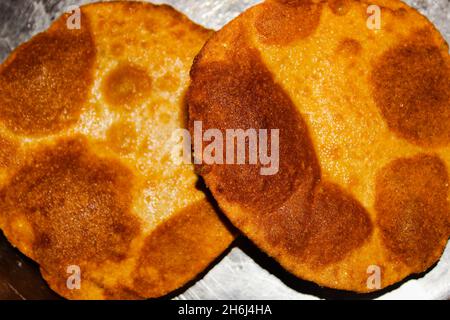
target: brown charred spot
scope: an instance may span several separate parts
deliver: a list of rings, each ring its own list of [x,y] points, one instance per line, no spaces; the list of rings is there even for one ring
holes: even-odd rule
[[[310,261],[314,266],[322,266],[342,260],[345,256],[365,243],[369,238],[372,233],[373,227],[368,213],[365,209],[352,195],[348,194],[336,185],[322,181],[315,189],[314,199],[312,203],[311,214],[308,224],[307,231],[309,233],[307,250],[305,253],[305,259]]]
[[[337,53],[346,57],[354,57],[359,55],[362,49],[360,42],[354,39],[348,38],[344,38],[346,39],[341,40],[338,45],[336,51]]]
[[[40,135],[58,132],[73,124],[77,121],[83,105],[87,99],[90,88],[93,82],[92,71],[95,58],[95,50],[88,18],[82,15],[81,29],[68,29],[66,25],[67,14],[57,21],[49,31],[39,34],[16,50],[0,69],[0,120],[4,122],[8,128],[16,133],[27,135]]]
[[[143,102],[150,96],[152,87],[152,79],[145,70],[137,66],[129,64],[121,64],[109,73],[104,80],[102,86],[102,92],[105,99],[108,104],[120,110],[129,110]]]
[[[393,11],[393,12],[396,17],[398,17],[403,18],[407,16],[408,12],[405,8],[400,8]]]
[[[350,0],[328,0],[328,5],[334,14],[341,16],[345,15],[349,10],[350,8]]]
[[[260,229],[264,230],[267,241],[287,254],[303,261],[314,269],[321,268],[332,263],[339,262],[355,250],[361,247],[371,237],[373,226],[368,213],[362,205],[352,196],[336,185],[330,183],[316,181],[313,189],[307,188],[301,188],[286,202],[277,210],[266,215],[257,217],[255,221]]]
[[[192,72],[193,81],[188,94],[190,128],[193,132],[193,121],[202,121],[203,130],[218,128],[226,138],[226,129],[268,129],[279,129],[279,171],[273,175],[262,175],[260,170],[263,166],[258,159],[258,164],[249,164],[248,160],[245,165],[234,164],[220,165],[210,165],[204,164],[197,170],[210,179],[210,187],[229,201],[263,212],[269,212],[278,207],[292,195],[297,189],[308,181],[312,181],[319,176],[319,168],[307,129],[306,124],[288,96],[274,80],[272,75],[261,60],[258,52],[241,44],[238,52],[234,52],[229,61],[208,63],[195,66]],[[248,157],[249,144],[247,139],[246,148]],[[272,140],[268,139],[268,151]],[[224,146],[224,160],[226,158]]]
[[[364,244],[372,232],[372,224],[366,211],[357,200],[334,185],[321,182],[320,168],[305,122],[296,109],[289,97],[275,81],[263,63],[257,51],[247,46],[241,36],[236,50],[229,54],[225,61],[209,63],[198,61],[192,70],[192,82],[188,95],[190,130],[193,131],[193,121],[202,120],[203,130],[210,128],[219,128],[225,137],[225,129],[272,128],[279,128],[279,171],[275,175],[263,176],[260,172],[261,165],[238,165],[202,164],[199,170],[219,202],[222,198],[245,209],[247,214],[239,219],[239,223],[249,224],[262,231],[267,242],[279,251],[308,262],[312,267],[319,267],[343,259],[352,251]]]
[[[393,161],[379,172],[376,181],[376,195],[375,208],[377,212],[377,223],[381,231],[383,242],[391,254],[417,272],[424,271],[436,261],[444,247],[449,234],[448,230],[449,208],[447,200],[448,194],[448,176],[446,166],[437,156],[421,154],[411,158],[403,158]]]
[[[416,42],[409,42],[390,49],[378,58],[373,68],[371,77],[373,94],[376,103],[389,128],[398,135],[412,143],[422,146],[446,146],[450,140],[450,68],[439,48],[418,37]]]
[[[0,136],[0,169],[5,169],[15,162],[15,160],[19,147],[18,143],[7,138],[2,136]]]
[[[87,148],[85,139],[80,138],[59,141],[54,147],[46,147],[34,153],[31,160],[15,173],[9,184],[2,192],[4,196],[3,209],[9,220],[21,216],[28,220],[34,230],[33,255],[45,270],[64,270],[69,265],[75,264],[82,266],[85,262],[98,263],[109,261],[118,262],[126,255],[131,241],[139,231],[139,223],[130,212],[131,194],[133,175],[128,169],[115,160],[99,158],[91,153]]]
[[[233,238],[226,227],[218,217],[210,203],[205,200],[201,200],[185,208],[163,223],[147,237],[142,248],[136,269],[136,276],[134,282],[134,286],[141,295],[147,297],[160,296],[180,287],[195,276],[201,270],[205,268],[218,253],[226,249]],[[204,247],[205,242],[212,245]]]
[[[262,42],[273,45],[287,45],[296,40],[302,39],[311,35],[319,25],[322,5],[320,4],[315,4],[310,1],[303,0],[301,1],[276,1],[266,2],[261,5],[261,10],[257,16],[254,24],[257,31]]]

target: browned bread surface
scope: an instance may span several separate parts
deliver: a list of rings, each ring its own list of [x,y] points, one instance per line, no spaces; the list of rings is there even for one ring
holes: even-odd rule
[[[202,192],[196,189],[197,178],[192,165],[180,165],[172,155],[178,144],[172,137],[173,131],[184,126],[185,116],[183,96],[190,80],[188,73],[194,57],[211,33],[193,23],[170,7],[140,3],[114,2],[88,5],[81,8],[81,29],[68,29],[66,22],[70,15],[64,15],[47,30],[16,49],[0,68],[0,226],[11,243],[28,256],[39,263],[43,276],[54,290],[68,299],[119,299],[159,297],[179,288],[202,271],[229,246],[233,237]],[[81,271],[81,289],[69,290],[65,283],[70,275],[67,268],[73,265],[79,266]]]
[[[448,168],[450,160],[450,62],[447,45],[439,33],[427,19],[400,1],[392,0],[357,1],[353,0],[329,1],[294,0],[290,1],[272,0],[251,8],[230,23],[212,37],[198,55],[191,70],[192,83],[188,93],[189,116],[191,129],[194,121],[203,121],[203,129],[279,129],[279,172],[271,176],[260,175],[260,165],[200,165],[198,169],[221,207],[233,223],[260,247],[295,275],[327,287],[362,292],[376,290],[366,284],[374,265],[381,269],[381,288],[397,282],[411,274],[425,271],[439,259],[450,235],[449,188]],[[381,8],[381,30],[367,28],[367,7],[374,4]]]

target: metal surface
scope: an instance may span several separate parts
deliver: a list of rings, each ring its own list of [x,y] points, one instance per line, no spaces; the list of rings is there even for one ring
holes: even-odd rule
[[[248,240],[241,238],[208,270],[195,280],[171,296],[176,299],[303,299],[334,298],[443,299],[450,299],[450,244],[437,265],[426,273],[412,277],[394,286],[370,295],[358,295],[340,291],[321,288],[312,283],[300,280],[292,276],[252,245]],[[71,0],[0,0],[0,62],[4,59],[12,49],[32,36],[48,27],[51,21],[61,13],[70,5],[78,5],[95,1]],[[4,238],[0,235],[0,299],[25,299],[58,298],[46,285],[39,275],[38,268],[35,264],[10,246]],[[187,15],[196,22],[212,29],[218,29],[241,12],[260,1],[256,0],[168,0],[151,2],[170,4]],[[434,23],[450,43],[450,0],[409,0],[405,2],[418,9]]]

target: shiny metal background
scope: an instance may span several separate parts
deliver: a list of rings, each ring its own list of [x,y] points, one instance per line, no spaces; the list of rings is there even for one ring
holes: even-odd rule
[[[275,262],[257,249],[246,239],[240,238],[234,244],[212,267],[186,286],[169,297],[176,299],[317,299],[321,298],[358,299],[384,298],[389,299],[450,299],[450,243],[438,264],[426,273],[411,277],[392,287],[377,293],[366,295],[358,295],[346,292],[322,288],[312,283],[297,279],[285,271]],[[88,0],[0,0],[0,62],[18,45],[44,29],[70,5],[78,5],[96,1]],[[59,297],[50,290],[40,276],[37,265],[10,246],[4,237],[0,234],[0,299],[53,299]],[[254,0],[157,0],[151,2],[170,4],[199,24],[217,30],[244,10],[260,1]],[[405,0],[411,5],[427,16],[438,28],[450,43],[450,0]]]

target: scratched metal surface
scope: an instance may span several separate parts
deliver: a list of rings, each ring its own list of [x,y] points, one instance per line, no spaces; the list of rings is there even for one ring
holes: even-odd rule
[[[273,261],[253,246],[248,240],[241,238],[208,270],[194,281],[171,296],[175,299],[304,299],[333,298],[350,299],[354,298],[427,299],[450,299],[450,244],[447,248],[439,263],[427,273],[410,278],[395,286],[375,294],[358,296],[354,294],[321,288],[311,283],[299,280],[286,272]],[[85,0],[0,0],[0,62],[17,46],[48,26],[51,21],[70,5],[77,5],[95,1]],[[59,298],[47,286],[40,276],[36,265],[10,246],[0,233],[0,299],[52,299]],[[245,9],[259,2],[255,0],[157,0],[153,3],[169,3],[200,24],[213,29],[218,29]],[[450,42],[450,0],[407,0],[406,2],[418,9],[436,25],[446,39]]]

